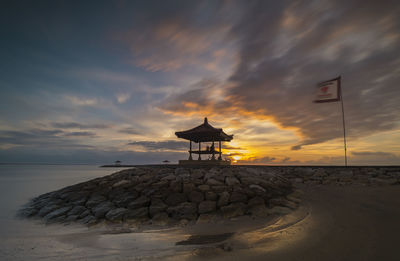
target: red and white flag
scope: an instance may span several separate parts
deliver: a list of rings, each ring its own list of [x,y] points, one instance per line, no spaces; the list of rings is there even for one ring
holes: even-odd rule
[[[317,89],[314,102],[318,103],[327,102],[333,102],[340,101],[341,97],[341,86],[340,88],[341,83],[341,79],[342,78],[338,77],[337,78],[319,83],[317,86]]]

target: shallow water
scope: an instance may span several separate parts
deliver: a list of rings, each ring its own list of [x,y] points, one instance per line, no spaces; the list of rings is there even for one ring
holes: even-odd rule
[[[107,175],[119,170],[115,168],[101,168],[91,165],[0,165],[0,237],[3,241],[0,245],[0,260],[23,260],[29,259],[29,253],[23,254],[30,249],[32,253],[36,248],[36,245],[42,244],[45,237],[60,230],[52,226],[46,227],[30,220],[20,220],[15,217],[17,211],[32,198],[41,194],[95,178]]]

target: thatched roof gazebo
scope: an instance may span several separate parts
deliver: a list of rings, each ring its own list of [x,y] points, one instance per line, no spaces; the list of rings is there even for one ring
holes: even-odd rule
[[[180,160],[179,163],[182,164],[190,164],[211,163],[221,165],[230,164],[230,161],[222,161],[221,142],[224,141],[230,141],[233,139],[233,135],[229,135],[224,132],[221,128],[215,128],[209,124],[207,118],[205,118],[204,123],[194,128],[185,131],[175,132],[176,136],[190,141],[189,160]],[[207,146],[206,150],[201,149],[201,142],[212,142],[211,147]],[[211,160],[207,160],[202,162],[201,155],[205,155],[212,155]],[[198,150],[192,150],[192,142],[199,143]],[[219,151],[215,151],[214,143],[218,141],[219,145]],[[198,161],[194,161],[191,154],[198,154]],[[215,157],[215,154],[219,154],[218,162]]]

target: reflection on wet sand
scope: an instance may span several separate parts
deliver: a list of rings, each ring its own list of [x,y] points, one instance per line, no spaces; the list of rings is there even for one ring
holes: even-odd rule
[[[195,258],[214,257],[222,257],[221,255],[230,251],[248,250],[257,251],[266,251],[275,249],[279,247],[283,247],[287,244],[300,239],[306,228],[305,223],[307,223],[308,212],[307,208],[303,206],[292,213],[282,217],[273,216],[268,219],[255,219],[244,217],[212,224],[200,224],[181,228],[159,229],[144,229],[140,231],[129,233],[124,229],[120,230],[122,234],[109,233],[108,228],[97,229],[87,232],[63,235],[58,238],[61,242],[74,245],[78,248],[86,247],[97,249],[104,254],[103,258],[109,257],[115,255],[122,257],[149,259],[159,258],[171,260],[178,260]]]

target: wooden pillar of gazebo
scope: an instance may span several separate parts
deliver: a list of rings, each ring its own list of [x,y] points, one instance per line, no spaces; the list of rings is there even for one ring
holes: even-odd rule
[[[222,156],[221,147],[221,141],[219,141],[219,155],[218,160],[222,160]]]
[[[215,160],[215,152],[214,139],[212,142],[212,160]]]
[[[201,142],[199,142],[199,151],[198,160],[201,160]]]
[[[192,142],[190,139],[190,145],[189,156],[189,160],[193,160],[192,155]]]

